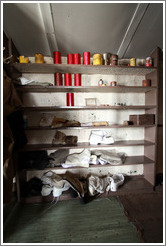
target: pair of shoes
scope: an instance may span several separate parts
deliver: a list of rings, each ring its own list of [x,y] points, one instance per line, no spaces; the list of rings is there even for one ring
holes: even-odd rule
[[[110,189],[112,191],[115,192],[116,192],[119,186],[123,184],[124,182],[124,178],[123,174],[115,174],[117,175],[113,175],[111,178],[111,176],[107,176],[108,187],[107,185],[106,190],[108,193]]]
[[[114,141],[113,137],[109,136],[106,135],[108,134],[104,131],[100,130],[93,130],[91,131],[90,140],[90,144],[113,144],[114,142]]]
[[[51,191],[54,197],[59,197],[62,193],[64,191],[68,190],[70,187],[69,183],[67,181],[63,180],[61,176],[58,175],[51,171],[49,171],[43,175],[41,179],[43,183],[42,189],[41,192],[42,196],[47,196],[51,194]]]
[[[103,178],[96,176],[91,175],[88,179],[88,185],[89,195],[92,196],[93,196],[100,193],[100,194],[104,193],[107,185],[107,183],[105,179],[106,178]]]

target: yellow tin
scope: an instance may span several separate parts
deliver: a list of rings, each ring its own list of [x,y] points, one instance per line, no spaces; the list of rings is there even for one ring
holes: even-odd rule
[[[130,61],[130,66],[136,66],[136,59],[135,58],[131,58]]]
[[[35,63],[44,63],[44,56],[42,54],[38,53],[36,53],[35,56]]]
[[[20,56],[19,57],[19,62],[22,63],[28,63],[29,62],[29,58],[28,57]]]
[[[101,54],[94,54],[93,57],[93,65],[101,65],[102,63]]]

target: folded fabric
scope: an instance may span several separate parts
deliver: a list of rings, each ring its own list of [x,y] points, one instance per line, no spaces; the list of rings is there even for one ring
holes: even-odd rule
[[[65,163],[66,165],[77,166],[85,167],[89,167],[90,157],[90,150],[86,149],[85,148],[82,152],[78,153],[74,153],[69,155],[66,160]]]
[[[64,163],[66,159],[69,154],[69,150],[67,149],[59,149],[61,150],[56,150],[56,151],[52,153],[48,156],[49,160],[49,166],[52,167],[59,166],[63,163]]]
[[[51,123],[51,128],[56,128],[63,127],[65,122],[67,122],[67,120],[63,118],[57,118],[55,115]]]
[[[96,155],[97,156],[98,156],[99,160],[100,161],[98,162],[103,161],[109,164],[114,165],[120,165],[124,163],[126,158],[126,154],[122,152],[117,153],[115,149],[111,150],[96,150],[92,151],[92,154]]]

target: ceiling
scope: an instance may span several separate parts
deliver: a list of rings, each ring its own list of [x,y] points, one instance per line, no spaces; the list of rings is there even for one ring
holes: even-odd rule
[[[89,50],[91,54],[109,52],[113,54],[118,54],[119,58],[132,58],[130,57],[144,58],[149,55],[152,50],[157,46],[163,49],[163,3],[150,2],[146,3],[124,3],[109,3],[111,2],[103,3],[82,2],[76,3],[58,3],[54,2],[40,3],[36,2],[14,3],[3,3],[3,19],[4,31],[7,37],[11,38],[20,54],[27,56],[34,56],[35,53],[41,53],[45,56],[53,56],[53,51],[59,50],[64,57],[69,53],[82,53]]]

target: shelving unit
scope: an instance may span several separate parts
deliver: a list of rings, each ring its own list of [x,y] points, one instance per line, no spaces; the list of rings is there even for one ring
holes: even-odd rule
[[[71,107],[65,106],[25,106],[21,108],[25,112],[39,112],[56,111],[60,112],[81,111],[91,111],[106,110],[106,112],[113,110],[120,112],[131,110],[133,111],[144,110],[145,113],[150,114],[155,114],[155,125],[138,125],[140,126],[133,125],[125,126],[121,124],[113,124],[108,126],[86,127],[63,127],[54,129],[50,127],[30,126],[26,127],[27,132],[58,130],[79,130],[83,131],[89,129],[106,129],[104,130],[114,129],[118,130],[123,129],[127,130],[142,129],[144,130],[144,139],[132,140],[117,140],[114,144],[108,145],[90,145],[89,142],[80,142],[76,145],[52,145],[51,143],[31,144],[28,143],[21,151],[45,150],[68,149],[78,149],[87,148],[92,149],[111,148],[115,147],[120,148],[124,148],[129,147],[136,148],[141,146],[143,149],[143,155],[138,155],[128,156],[125,162],[122,166],[132,166],[143,165],[143,174],[135,177],[131,176],[129,182],[117,192],[123,193],[128,192],[139,192],[139,190],[143,191],[143,188],[153,190],[155,183],[155,174],[157,150],[157,135],[158,113],[158,93],[159,73],[158,68],[159,58],[159,51],[158,47],[150,56],[153,58],[154,63],[154,67],[150,68],[145,67],[105,66],[80,65],[58,64],[13,64],[13,68],[19,72],[24,73],[37,73],[41,74],[45,73],[47,74],[59,72],[62,73],[79,73],[84,74],[117,75],[142,76],[152,80],[152,87],[132,86],[116,86],[118,87],[105,86],[101,87],[97,86],[82,86],[78,87],[72,86],[29,86],[31,85],[23,86],[16,86],[17,91],[23,96],[28,93],[66,93],[70,92],[77,93],[107,93],[114,93],[115,95],[121,93],[134,93],[134,96],[143,92],[145,99],[145,104],[136,105],[116,106],[112,105],[106,106],[101,105],[97,106],[75,106]],[[115,168],[111,165],[90,165],[89,170],[101,168]],[[25,170],[25,177],[29,173],[40,173],[41,176],[47,169],[43,170]],[[61,167],[57,167],[55,168],[48,168],[55,171],[60,171],[65,170]],[[45,198],[39,198],[29,199],[32,201],[43,201]],[[71,170],[76,169],[80,169],[80,167],[72,167]],[[132,189],[134,184],[136,184],[136,191]],[[18,182],[18,190],[19,188],[19,176],[17,174]]]

